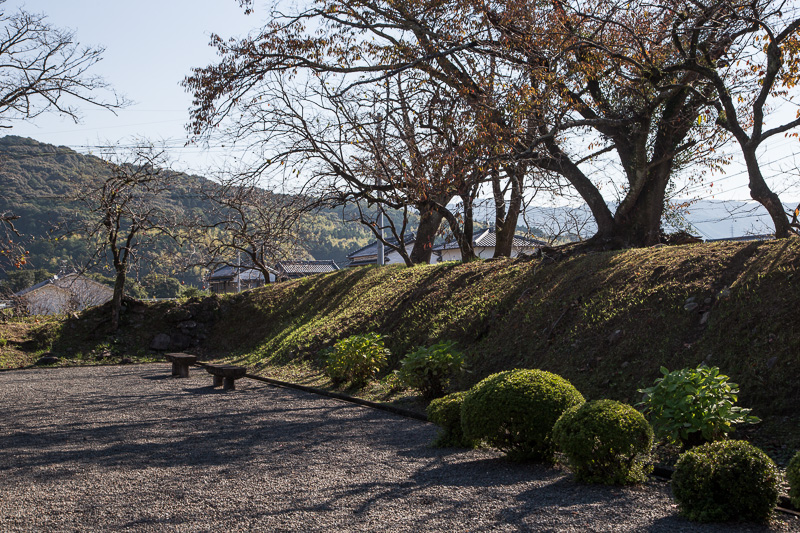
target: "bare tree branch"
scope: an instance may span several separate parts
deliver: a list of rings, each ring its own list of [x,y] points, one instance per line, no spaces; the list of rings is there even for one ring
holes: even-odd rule
[[[176,239],[180,227],[175,207],[167,205],[167,195],[172,190],[179,175],[167,168],[168,161],[164,150],[156,147],[151,143],[144,141],[128,152],[114,153],[106,163],[111,171],[107,178],[76,192],[76,199],[88,208],[87,218],[72,222],[72,231],[84,234],[94,245],[94,255],[86,266],[87,270],[96,264],[103,263],[108,259],[113,266],[115,277],[114,293],[112,301],[112,330],[118,329],[127,276],[139,257],[138,252],[151,242],[163,238]]]

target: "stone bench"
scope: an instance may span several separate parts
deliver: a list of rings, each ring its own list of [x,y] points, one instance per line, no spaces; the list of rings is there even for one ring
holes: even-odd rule
[[[176,377],[189,378],[189,367],[197,362],[197,356],[183,353],[166,353],[165,357],[167,361],[172,363],[172,375]]]
[[[246,368],[244,367],[229,365],[223,365],[209,364],[205,366],[208,373],[213,375],[213,386],[216,387],[222,385],[224,389],[231,390],[235,389],[235,380],[239,379],[245,376],[246,372]]]

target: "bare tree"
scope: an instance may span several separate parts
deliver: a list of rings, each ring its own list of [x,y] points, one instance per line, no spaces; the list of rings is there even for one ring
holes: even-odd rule
[[[20,241],[21,236],[14,225],[14,221],[18,220],[19,216],[7,211],[0,213],[0,271],[9,266],[20,268],[27,262],[26,257],[26,251]]]
[[[525,212],[524,217],[529,226],[534,225],[545,233],[545,237],[549,245],[551,246],[575,240],[582,242],[591,237],[595,229],[591,213],[584,207],[575,207],[565,206],[563,207],[555,207],[539,208],[539,213],[533,218],[532,213]],[[528,221],[529,217],[535,221]]]
[[[95,252],[89,267],[109,261],[113,267],[115,278],[111,323],[112,330],[118,329],[126,281],[129,271],[138,259],[137,252],[153,241],[166,237],[174,239],[179,226],[175,206],[169,204],[167,196],[175,184],[178,174],[166,169],[167,159],[164,151],[147,142],[143,142],[138,146],[123,154],[114,154],[107,164],[110,170],[109,176],[79,192],[76,198],[87,206],[89,215],[76,229],[85,233],[94,244]]]
[[[306,196],[281,194],[261,187],[258,175],[246,173],[229,175],[215,182],[206,183],[198,192],[209,208],[202,216],[191,221],[190,239],[195,249],[192,260],[193,264],[206,266],[217,265],[240,266],[240,254],[244,255],[247,266],[256,269],[263,275],[265,283],[269,283],[273,265],[278,261],[307,253],[300,246],[299,239],[303,215],[312,207]]]
[[[47,112],[55,112],[69,117],[77,122],[80,117],[78,105],[89,104],[112,110],[125,106],[125,100],[113,93],[102,78],[90,74],[90,69],[101,60],[104,49],[99,47],[84,47],[75,41],[75,33],[52,26],[46,20],[46,16],[21,10],[10,15],[0,11],[0,123],[0,127],[10,128],[9,122],[15,120],[29,120]],[[110,100],[103,99],[98,90],[110,96]]]
[[[444,219],[461,245],[465,261],[475,258],[471,243],[472,203],[482,186],[490,177],[488,167],[477,164],[488,156],[483,143],[477,142],[472,111],[461,104],[459,98],[433,80],[420,81],[425,75],[409,73],[366,87],[359,94],[343,92],[337,83],[347,83],[333,76],[306,79],[303,83],[290,84],[281,76],[273,73],[265,76],[256,91],[258,97],[243,102],[237,114],[222,129],[222,133],[235,141],[241,141],[261,157],[253,172],[288,174],[290,179],[304,183],[304,192],[322,197],[326,205],[356,204],[360,219],[389,248],[397,251],[408,265],[429,262],[435,237]],[[382,225],[375,215],[388,212],[407,213],[410,208],[421,216],[412,250],[405,249],[408,218],[384,216]],[[457,213],[447,207],[454,198],[459,198],[464,209]],[[195,129],[197,135],[209,134],[210,130]]]
[[[103,79],[89,72],[101,59],[104,49],[100,47],[83,47],[76,41],[74,32],[51,26],[44,15],[19,10],[11,14],[0,11],[0,128],[12,128],[11,122],[18,120],[30,120],[46,112],[55,112],[68,117],[77,122],[80,118],[79,106],[86,103],[113,111],[127,104],[125,99],[115,94]],[[21,266],[25,260],[25,252],[13,222],[20,218],[11,211],[0,212],[0,266]],[[0,9],[5,1],[0,0]]]
[[[464,261],[476,259],[472,244],[473,204],[482,186],[491,176],[486,166],[481,164],[487,157],[484,145],[476,141],[470,110],[461,105],[459,99],[434,83],[423,83],[409,76],[397,76],[393,91],[387,87],[385,96],[380,95],[382,87],[371,97],[382,109],[383,113],[369,113],[369,105],[360,104],[353,99],[329,93],[328,97],[335,105],[336,112],[351,133],[345,152],[349,158],[341,163],[329,188],[346,192],[338,194],[343,198],[365,199],[382,210],[388,207],[404,213],[411,207],[419,213],[420,219],[413,248],[409,254],[404,245],[406,216],[400,229],[387,217],[388,223],[382,228],[373,220],[364,220],[380,239],[380,229],[390,229],[392,240],[384,239],[384,244],[398,251],[408,265],[430,262],[434,240],[444,220],[458,244]],[[454,198],[461,200],[456,210],[449,205]]]
[[[800,127],[800,114],[796,102],[796,87],[799,81],[800,55],[797,44],[800,27],[800,9],[785,0],[717,0],[706,4],[673,0],[665,3],[680,14],[673,29],[683,62],[673,68],[699,74],[708,81],[716,92],[709,99],[712,112],[708,118],[729,132],[738,142],[747,169],[751,198],[759,202],[768,212],[774,225],[776,238],[784,238],[797,231],[797,213],[791,213],[791,222],[779,197],[768,185],[762,173],[758,152],[765,141]],[[724,27],[725,53],[721,54],[698,45],[707,34],[717,32]],[[781,109],[781,118],[769,117],[770,102],[780,102],[791,109]],[[690,37],[678,40],[678,33]]]
[[[712,140],[696,120],[707,100],[698,74],[665,71],[677,55],[670,32],[675,16],[670,10],[640,10],[637,4],[608,0],[592,2],[478,3],[450,0],[432,6],[425,3],[346,2],[341,0],[325,0],[286,16],[278,11],[258,34],[239,41],[212,39],[221,57],[218,63],[195,71],[184,83],[195,95],[191,126],[196,133],[209,132],[246,107],[273,103],[260,97],[271,76],[302,83],[311,78],[342,77],[337,94],[362,91],[367,87],[406,72],[424,73],[420,83],[444,84],[462,105],[470,108],[482,145],[487,148],[493,178],[505,177],[504,186],[494,188],[504,248],[510,244],[523,191],[519,190],[528,165],[563,176],[592,210],[598,230],[596,242],[602,246],[637,246],[657,243],[666,189],[681,154],[692,150],[697,156]],[[584,163],[604,154],[615,155],[618,189],[625,195],[613,213],[600,189],[602,180],[587,174]],[[585,154],[575,155],[578,144],[590,144]],[[506,192],[512,201],[504,212]]]

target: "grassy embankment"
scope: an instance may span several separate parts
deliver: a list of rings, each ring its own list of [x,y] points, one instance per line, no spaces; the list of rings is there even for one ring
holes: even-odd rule
[[[411,347],[444,339],[456,339],[467,354],[469,371],[458,377],[456,387],[465,388],[492,372],[512,368],[541,368],[567,377],[588,399],[608,397],[634,403],[640,399],[636,389],[652,384],[662,366],[673,369],[705,363],[718,366],[741,386],[740,405],[751,407],[765,422],[747,434],[779,459],[800,446],[800,335],[794,332],[799,300],[800,241],[781,242],[705,244],[588,254],[558,260],[484,261],[464,265],[452,263],[411,268],[393,267],[356,269],[299,280],[220,299],[214,305],[214,319],[198,351],[206,357],[217,357],[246,364],[256,371],[281,379],[331,388],[321,369],[320,350],[341,337],[373,330],[388,335],[393,367]],[[159,304],[129,313],[126,327],[112,342],[102,336],[103,324],[96,311],[54,327],[50,349],[57,353],[71,352],[78,359],[90,359],[86,354],[109,348],[142,355],[154,334],[167,329],[174,304]],[[375,383],[359,394],[389,401],[408,402],[408,393],[393,394]]]

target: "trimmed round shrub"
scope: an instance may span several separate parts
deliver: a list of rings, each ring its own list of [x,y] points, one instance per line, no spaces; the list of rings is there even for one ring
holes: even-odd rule
[[[737,520],[766,521],[776,506],[779,493],[779,472],[775,464],[764,452],[745,441],[732,440],[715,442],[696,447],[682,454],[677,462],[672,479],[672,491],[682,513],[691,520],[702,522]]]
[[[427,414],[429,421],[439,426],[441,430],[433,445],[437,447],[472,447],[474,443],[465,438],[462,430],[461,419],[461,412],[462,404],[467,392],[456,392],[434,400],[427,406]]]
[[[791,499],[792,504],[795,508],[800,509],[800,451],[798,451],[791,460],[786,471],[786,477],[790,487],[789,495]]]
[[[408,386],[419,390],[425,399],[430,400],[443,396],[445,388],[450,377],[454,372],[460,369],[463,363],[463,355],[455,347],[456,343],[452,341],[441,341],[429,347],[418,347],[403,358],[398,374],[401,380]]]
[[[504,452],[511,460],[552,460],[554,451],[551,436],[553,426],[566,409],[583,403],[584,399],[578,390],[562,377],[546,371],[517,369],[490,375],[469,390],[463,401],[461,419],[465,438],[475,441],[482,441]]]
[[[559,418],[553,429],[553,440],[557,448],[565,454],[577,480],[588,483],[629,484],[645,481],[652,467],[649,463],[649,454],[653,444],[653,430],[643,415],[632,406],[611,400],[597,400],[570,408]]]

